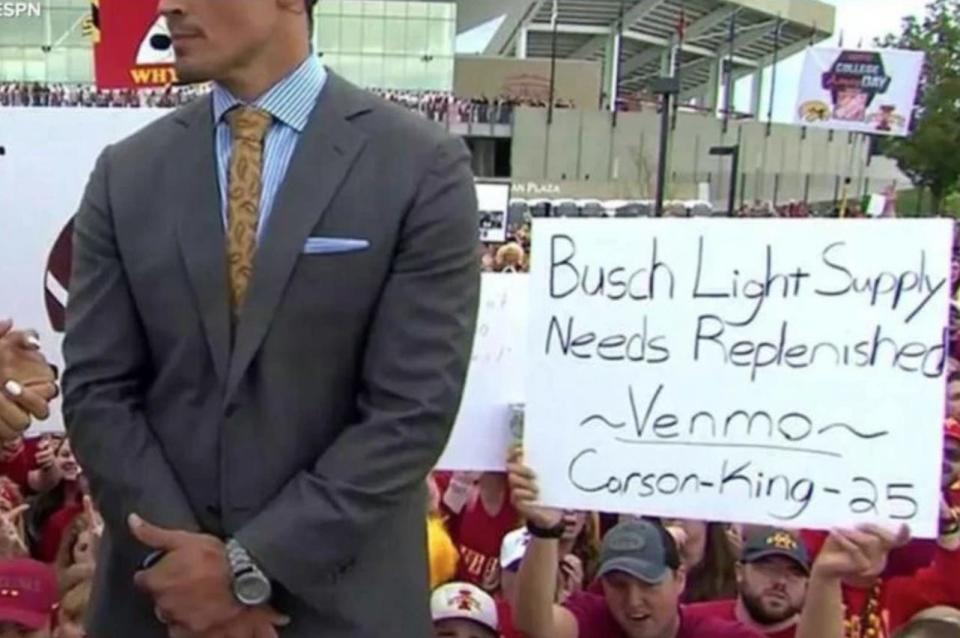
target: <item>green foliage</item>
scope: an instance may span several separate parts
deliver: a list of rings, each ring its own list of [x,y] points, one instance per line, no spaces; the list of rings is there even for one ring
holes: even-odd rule
[[[878,46],[924,51],[926,58],[914,121],[914,131],[910,137],[886,139],[880,149],[897,161],[899,166],[913,181],[915,185],[929,189],[932,195],[931,209],[939,212],[945,198],[960,180],[960,0],[935,0],[927,6],[926,15],[921,19],[910,17],[904,19],[901,34],[891,34],[877,42]]]

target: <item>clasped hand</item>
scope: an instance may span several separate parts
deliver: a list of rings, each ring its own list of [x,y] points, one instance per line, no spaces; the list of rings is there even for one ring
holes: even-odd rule
[[[214,536],[178,530],[166,530],[149,523],[133,514],[128,522],[131,532],[138,541],[149,548],[163,552],[163,558],[149,568],[136,573],[134,583],[138,589],[151,596],[154,602],[157,618],[168,627],[170,638],[277,638],[277,627],[285,626],[290,621],[268,606],[249,608],[240,604],[233,595],[230,568],[224,543]]]
[[[31,418],[44,419],[49,416],[49,401],[56,397],[58,393],[53,370],[39,351],[39,345],[35,335],[25,332],[12,330],[12,322],[3,319],[0,323],[0,388],[0,440],[10,440],[16,438],[30,426]]]

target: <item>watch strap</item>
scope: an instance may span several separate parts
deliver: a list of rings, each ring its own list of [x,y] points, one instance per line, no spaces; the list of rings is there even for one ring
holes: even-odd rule
[[[562,519],[557,524],[549,528],[540,527],[533,523],[528,521],[526,527],[531,536],[540,539],[561,539],[566,529],[566,525]]]

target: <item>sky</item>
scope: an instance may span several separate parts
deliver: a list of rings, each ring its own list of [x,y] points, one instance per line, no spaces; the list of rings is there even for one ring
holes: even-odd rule
[[[820,46],[837,46],[842,31],[845,46],[852,46],[861,43],[868,47],[875,37],[898,31],[903,17],[907,15],[922,15],[928,0],[824,0],[837,7],[836,32],[831,40],[823,42]],[[778,68],[778,89],[775,104],[775,119],[779,121],[790,121],[794,108],[803,58],[801,54],[783,62]],[[494,21],[459,36],[457,42],[458,53],[481,52],[499,25],[499,21]],[[737,108],[744,111],[749,110],[749,84],[743,83],[737,89]],[[768,89],[763,104],[769,104],[769,81],[765,80]]]

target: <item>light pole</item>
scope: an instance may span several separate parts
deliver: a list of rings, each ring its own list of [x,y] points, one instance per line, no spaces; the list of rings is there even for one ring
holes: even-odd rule
[[[680,81],[675,77],[661,77],[653,81],[652,86],[653,92],[661,97],[661,107],[660,140],[655,215],[657,217],[663,217],[664,207],[670,130],[671,110],[671,98],[680,93]]]
[[[731,174],[729,190],[728,217],[734,216],[736,208],[736,197],[739,167],[740,144],[731,146],[720,146],[712,147],[708,153],[712,156],[732,156]]]

